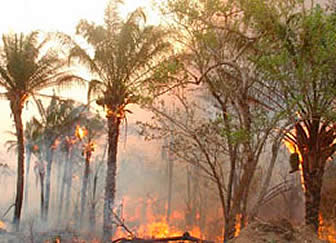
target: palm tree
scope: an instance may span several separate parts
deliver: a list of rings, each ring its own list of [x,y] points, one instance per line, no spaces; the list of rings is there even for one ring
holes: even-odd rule
[[[51,190],[51,173],[54,155],[54,152],[57,146],[57,144],[62,138],[66,136],[66,133],[69,129],[74,128],[75,124],[80,121],[86,117],[86,106],[80,105],[75,107],[73,101],[69,100],[62,100],[56,97],[56,95],[54,94],[48,107],[45,109],[42,104],[39,100],[36,102],[38,106],[41,118],[40,120],[34,117],[33,120],[38,124],[41,129],[41,149],[43,153],[43,160],[47,161],[46,173],[45,190],[45,202],[43,208],[43,218],[47,221],[48,215],[50,198]]]
[[[116,185],[117,149],[121,121],[125,118],[126,106],[129,104],[139,104],[143,97],[153,91],[162,83],[158,82],[163,80],[163,65],[161,61],[165,58],[170,46],[163,38],[168,34],[159,27],[149,26],[145,25],[145,14],[139,9],[130,14],[126,21],[122,21],[116,13],[117,5],[110,0],[105,12],[105,25],[96,25],[85,20],[81,20],[77,28],[77,33],[84,37],[88,43],[94,50],[94,54],[91,58],[89,52],[77,45],[72,49],[70,57],[76,57],[90,68],[91,72],[95,75],[96,79],[91,81],[89,87],[89,97],[95,96],[97,104],[101,106],[107,111],[106,113],[108,128],[108,150],[107,169],[105,189],[104,210],[104,224],[103,228],[104,234],[103,241],[106,243],[112,234],[112,209],[114,201]]]
[[[26,176],[25,190],[25,194],[24,198],[25,202],[25,210],[27,209],[28,203],[29,183],[27,183],[29,180],[30,164],[32,155],[37,152],[38,152],[40,145],[40,140],[42,132],[42,130],[41,126],[37,123],[35,119],[32,119],[26,123],[24,131],[26,155],[26,171],[25,178]]]
[[[96,145],[94,139],[99,137],[105,132],[104,125],[99,114],[96,115],[82,120],[82,124],[84,125],[87,132],[87,138],[81,138],[83,143],[83,149],[82,154],[85,158],[84,173],[82,178],[82,182],[80,202],[80,219],[81,227],[83,224],[83,220],[85,213],[85,207],[87,199],[87,192],[89,180],[90,170],[91,170],[90,165],[92,155],[95,150]]]
[[[22,34],[10,34],[2,36],[3,46],[1,51],[0,64],[0,86],[6,91],[0,94],[9,101],[11,110],[15,124],[18,147],[18,160],[16,193],[14,217],[13,221],[16,225],[16,229],[19,230],[23,197],[24,185],[24,156],[25,150],[22,117],[22,111],[26,101],[30,97],[38,94],[37,92],[45,88],[74,80],[75,77],[67,72],[64,67],[67,62],[60,59],[55,51],[45,48],[49,38],[46,37],[41,43],[39,40],[40,33],[36,31],[26,35]]]

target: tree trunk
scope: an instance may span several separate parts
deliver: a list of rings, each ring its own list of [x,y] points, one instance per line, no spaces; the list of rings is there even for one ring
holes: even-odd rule
[[[86,151],[85,154],[85,166],[83,178],[82,184],[81,197],[80,216],[80,224],[82,227],[84,217],[86,200],[87,188],[89,178],[90,166],[91,151]]]
[[[280,145],[282,140],[280,139],[281,135],[278,135],[276,139],[274,141],[272,147],[272,154],[269,166],[265,174],[265,179],[262,185],[256,202],[251,211],[251,215],[250,216],[252,220],[258,215],[259,208],[266,194],[271,181],[273,172],[277,159]]]
[[[26,211],[28,207],[29,202],[28,201],[28,197],[29,197],[28,193],[29,189],[29,185],[28,181],[29,179],[30,165],[31,157],[32,153],[31,150],[26,148],[26,178],[25,189],[24,202],[25,200],[24,210]]]
[[[65,212],[68,217],[70,214],[69,210],[70,210],[71,192],[72,187],[73,171],[73,162],[74,152],[72,148],[70,151],[70,159],[71,160],[67,161],[68,165],[67,180],[67,189],[66,193],[65,208]]]
[[[172,156],[172,152],[169,152],[168,161],[168,187],[167,204],[167,209],[166,220],[168,224],[170,220],[170,218],[172,207],[172,196],[173,178],[173,174],[174,166]]]
[[[319,215],[321,196],[321,192],[323,175],[324,171],[320,169],[316,169],[311,172],[312,173],[306,172],[304,177],[305,183],[305,221],[306,225],[312,225],[314,228],[315,232],[318,232],[319,224]]]
[[[20,102],[20,100],[10,101],[12,113],[14,117],[18,147],[17,174],[16,197],[15,202],[15,206],[13,222],[16,226],[16,230],[19,231],[20,222],[22,207],[24,188],[24,150],[25,152],[24,143],[23,129],[22,116],[22,106]]]
[[[59,198],[59,202],[58,219],[59,223],[62,217],[63,205],[64,198],[65,186],[67,182],[68,171],[68,167],[69,163],[68,164],[69,158],[69,154],[70,154],[69,150],[67,150],[65,155],[65,159],[63,163],[63,177],[61,183],[60,193]]]
[[[107,123],[108,121],[108,149],[107,170],[105,186],[104,212],[103,233],[103,242],[110,242],[112,235],[112,213],[115,196],[116,180],[117,158],[117,150],[119,134],[120,122],[120,118],[113,116],[108,116]]]
[[[333,154],[335,149],[333,145],[334,138],[330,139],[330,134],[328,135],[326,128],[328,127],[323,125],[320,129],[320,121],[319,116],[311,115],[314,119],[308,123],[310,125],[305,129],[302,124],[299,123],[295,124],[297,144],[303,160],[302,165],[304,179],[305,193],[305,219],[306,225],[312,225],[316,233],[318,233],[319,223],[319,215],[322,183],[324,171],[325,163],[329,156]]]
[[[92,203],[90,209],[90,215],[89,219],[90,223],[90,228],[93,233],[95,231],[96,223],[96,210],[95,212],[96,204],[96,192],[97,186],[98,174],[95,174],[93,181],[93,186],[92,199]]]
[[[44,212],[43,219],[47,221],[48,220],[48,216],[50,197],[50,189],[51,173],[53,158],[54,153],[54,149],[50,147],[48,148],[47,149],[47,167],[46,176],[45,195]]]
[[[40,203],[41,217],[44,221],[44,214],[45,216],[44,207],[44,172],[40,171],[39,170],[40,184]]]

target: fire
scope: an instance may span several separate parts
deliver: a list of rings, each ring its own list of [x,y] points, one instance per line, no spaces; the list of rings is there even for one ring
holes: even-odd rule
[[[155,197],[150,197],[146,199],[140,198],[137,199],[129,197],[124,197],[122,201],[123,215],[119,216],[127,226],[133,226],[128,228],[133,232],[136,237],[149,239],[156,238],[161,238],[182,236],[187,231],[192,237],[202,238],[203,236],[199,227],[195,225],[185,226],[185,216],[181,210],[173,210],[170,215],[170,219],[167,223],[166,210],[159,211],[156,203],[160,200]],[[119,226],[116,231],[113,238],[115,239],[120,238],[129,238],[130,236],[122,226]],[[129,204],[132,205],[136,204],[137,205],[129,208]]]
[[[236,237],[240,234],[241,226],[241,220],[242,216],[241,214],[237,214],[236,217],[235,233],[234,236]]]
[[[96,150],[97,144],[95,142],[91,141],[90,142],[84,145],[83,146],[83,153],[90,153],[90,154],[94,152]]]
[[[336,224],[335,222],[329,223],[331,224],[326,224],[326,222],[324,221],[322,216],[320,212],[319,217],[319,225],[318,234],[319,238],[323,240],[327,240],[330,243],[336,243]]]
[[[81,140],[88,134],[88,131],[84,128],[86,127],[80,127],[78,124],[76,127],[75,136]]]
[[[6,229],[6,226],[4,222],[0,220],[0,229],[4,229],[2,230]]]
[[[106,117],[115,117],[120,119],[124,119],[125,117],[125,113],[124,106],[120,106],[115,110],[110,109],[106,104],[104,107],[105,114],[106,112]]]
[[[141,225],[137,233],[139,234],[137,235],[146,236],[152,238],[161,238],[171,236],[179,236],[183,234],[183,231],[178,230],[173,227],[170,227],[164,219],[160,220],[162,221],[154,222],[150,223],[146,225]]]
[[[304,192],[305,190],[304,179],[303,170],[302,166],[303,160],[302,156],[297,145],[292,142],[288,140],[285,139],[283,140],[284,144],[288,150],[291,154],[296,153],[298,154],[300,164],[299,162],[300,179],[301,183],[301,185]]]

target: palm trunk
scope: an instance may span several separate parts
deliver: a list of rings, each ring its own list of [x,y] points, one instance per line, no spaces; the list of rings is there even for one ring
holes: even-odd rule
[[[28,197],[29,197],[28,193],[29,189],[29,185],[28,181],[29,179],[30,165],[31,157],[32,153],[30,149],[26,149],[26,175],[25,192],[24,199],[25,203],[24,208],[25,212],[27,210],[29,202],[28,201]]]
[[[108,149],[107,170],[105,186],[104,212],[103,233],[103,242],[107,242],[111,240],[112,234],[112,211],[115,197],[116,181],[117,157],[117,150],[119,134],[120,122],[120,118],[113,116],[109,116],[107,121],[108,123]]]
[[[70,210],[71,192],[72,187],[73,169],[73,162],[74,152],[72,148],[70,151],[70,160],[66,163],[68,163],[67,182],[66,198],[65,203],[65,212],[69,217],[70,213],[69,210]]]
[[[50,197],[50,189],[51,173],[54,150],[54,149],[50,147],[48,148],[47,149],[47,167],[45,191],[45,195],[44,212],[43,219],[46,220],[48,220],[48,216]]]
[[[90,228],[93,233],[95,231],[96,223],[96,195],[97,183],[98,177],[97,173],[94,177],[93,182],[92,203],[90,209],[90,218],[89,216],[90,224]]]
[[[65,159],[63,163],[63,178],[62,178],[60,191],[59,200],[58,221],[60,221],[62,217],[63,205],[64,197],[65,187],[67,180],[68,173],[69,155],[69,150],[66,151]]]
[[[40,181],[40,201],[41,219],[44,219],[45,212],[44,211],[44,172],[39,171]]]
[[[305,196],[305,221],[306,225],[312,225],[316,233],[317,231],[318,233],[319,223],[319,215],[321,196],[322,180],[324,172],[323,169],[316,169],[311,172],[312,173],[306,172],[304,178],[305,189],[306,187]]]
[[[89,179],[90,165],[91,151],[86,151],[85,154],[85,166],[83,178],[82,184],[81,199],[80,218],[80,223],[82,226],[83,222],[83,219],[84,217],[87,191],[88,179]]]
[[[304,179],[305,193],[305,221],[306,225],[312,225],[316,233],[318,232],[319,224],[319,215],[322,183],[324,171],[325,163],[329,156],[333,154],[335,150],[333,145],[334,137],[327,133],[327,126],[323,125],[320,129],[320,121],[319,116],[313,116],[313,120],[309,124],[311,125],[307,129],[309,132],[308,136],[302,125],[298,122],[295,126],[297,134],[297,142],[299,150],[302,155],[303,161],[302,166]]]
[[[25,152],[24,143],[23,131],[22,114],[22,107],[19,101],[11,101],[11,108],[14,118],[15,125],[17,138],[18,148],[18,157],[17,164],[18,162],[17,171],[17,178],[16,193],[15,206],[13,222],[16,226],[16,230],[19,231],[20,220],[21,216],[24,188],[24,150]]]
[[[167,223],[169,223],[171,214],[172,206],[172,197],[173,179],[173,172],[174,166],[172,158],[171,151],[170,154],[168,157],[168,189],[167,206],[167,212],[166,219]]]

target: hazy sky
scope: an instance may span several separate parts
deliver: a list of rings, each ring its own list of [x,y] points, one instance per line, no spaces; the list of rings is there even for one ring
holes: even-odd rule
[[[45,31],[62,31],[70,34],[74,32],[79,20],[84,18],[97,23],[103,23],[104,11],[108,0],[21,0],[10,0],[1,5],[0,24],[0,34],[11,32],[24,32],[26,33],[37,29]],[[10,114],[8,102],[1,100],[0,103],[1,118],[0,127],[0,134],[1,138],[0,145],[0,155],[4,150],[2,144],[11,137],[5,132],[10,130],[14,131],[13,123]],[[149,13],[148,19],[151,24],[158,22],[159,18],[154,13],[150,11],[151,0],[125,0],[125,5],[119,9],[122,16],[126,16],[128,11],[129,12],[140,6],[144,6]],[[24,121],[31,116],[32,110],[25,109],[23,115]],[[0,162],[2,162],[1,157]]]

